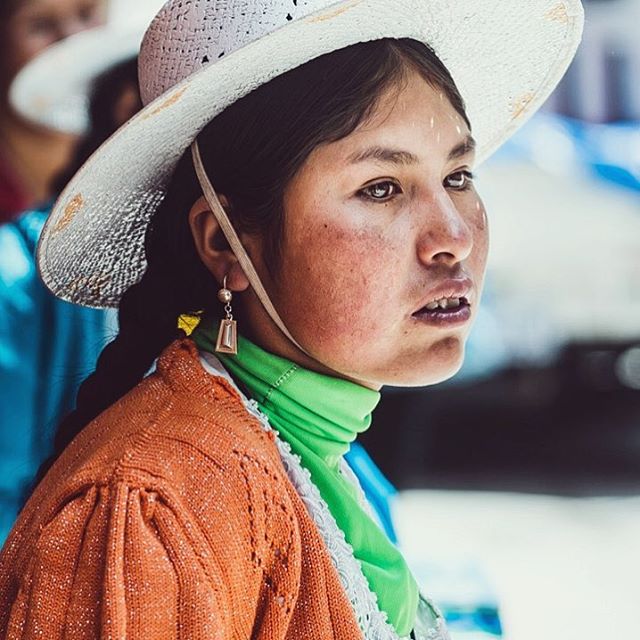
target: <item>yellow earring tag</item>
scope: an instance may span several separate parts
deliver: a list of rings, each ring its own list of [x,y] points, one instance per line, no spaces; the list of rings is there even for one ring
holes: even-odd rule
[[[183,330],[188,338],[196,330],[201,321],[201,316],[184,314],[179,316],[177,325],[179,329]]]

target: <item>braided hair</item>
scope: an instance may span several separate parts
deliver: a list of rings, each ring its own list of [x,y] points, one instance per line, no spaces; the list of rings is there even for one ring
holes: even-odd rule
[[[119,330],[116,338],[104,348],[98,360],[95,372],[86,379],[78,392],[76,410],[67,416],[57,430],[54,442],[56,452],[62,451],[84,426],[135,386],[149,370],[162,349],[183,334],[177,327],[177,319],[182,313],[206,310],[216,298],[217,288],[212,277],[198,258],[188,225],[178,223],[182,220],[174,214],[175,206],[171,192],[148,226],[145,241],[145,252],[148,266],[141,280],[126,291],[119,304],[118,313]],[[194,175],[190,164],[184,158],[176,172],[187,177]],[[194,177],[189,191],[196,200],[200,191]]]

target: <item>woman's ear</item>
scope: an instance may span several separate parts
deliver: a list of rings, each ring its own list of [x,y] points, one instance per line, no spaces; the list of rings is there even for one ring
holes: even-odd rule
[[[249,286],[249,282],[234,254],[228,245],[218,222],[203,195],[193,205],[189,213],[189,223],[197,252],[203,263],[221,285],[227,276],[227,286],[230,290],[238,292],[246,290]],[[229,207],[228,199],[223,195],[219,195],[220,201],[223,207],[228,211]]]

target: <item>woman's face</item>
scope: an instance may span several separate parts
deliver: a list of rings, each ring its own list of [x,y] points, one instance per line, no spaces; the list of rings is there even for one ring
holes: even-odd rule
[[[23,0],[11,14],[7,21],[1,28],[4,42],[2,43],[3,59],[3,78],[6,86],[22,67],[47,47],[81,31],[98,26],[106,20],[107,0]]]
[[[416,73],[411,73],[405,86],[389,91],[369,120],[343,140],[321,146],[313,152],[286,190],[283,264],[277,283],[269,283],[271,297],[290,332],[321,364],[369,386],[434,384],[452,376],[462,364],[465,342],[478,309],[488,250],[487,215],[470,176],[474,155],[469,129],[442,92],[430,86]]]

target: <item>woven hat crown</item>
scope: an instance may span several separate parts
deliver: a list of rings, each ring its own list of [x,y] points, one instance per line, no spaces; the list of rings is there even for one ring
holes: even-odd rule
[[[170,0],[153,20],[144,39],[140,54],[140,81],[143,104],[148,104],[206,65],[216,61],[298,19],[336,4],[335,0],[245,0],[233,2],[217,0]],[[351,4],[359,4],[357,0]]]

